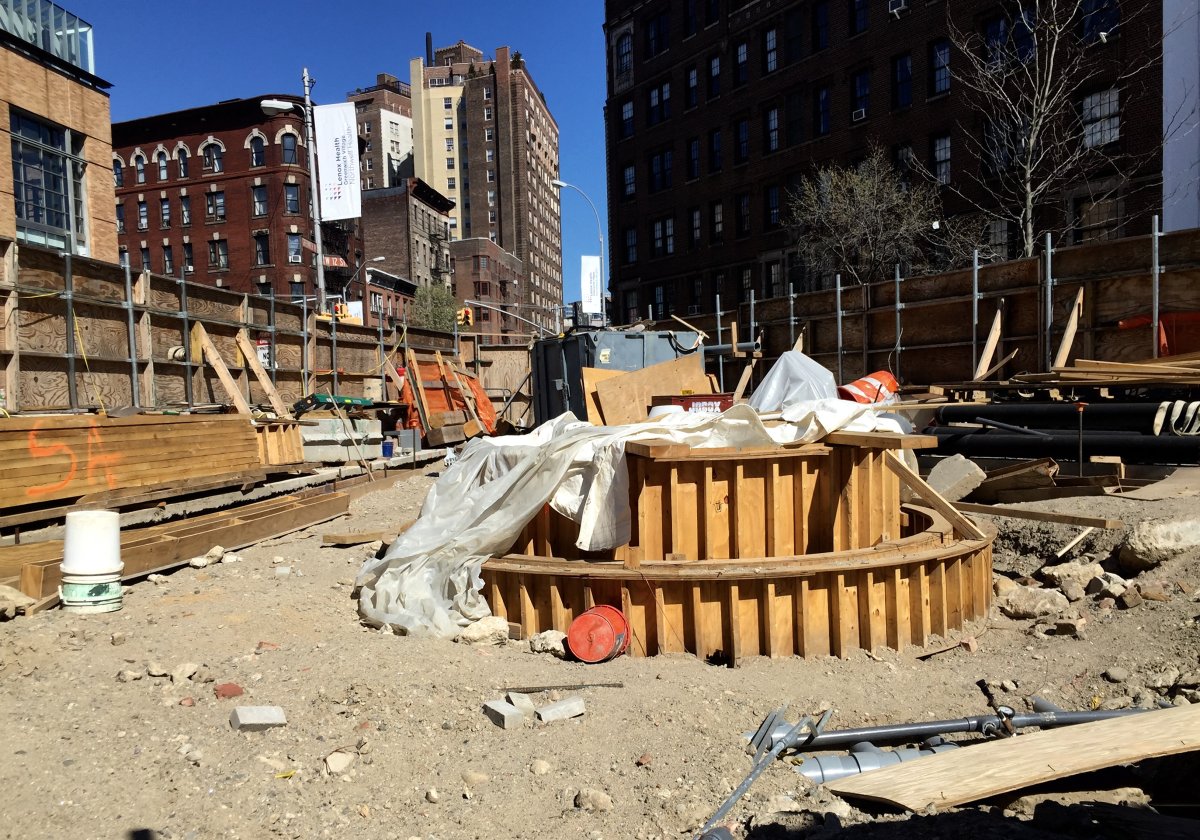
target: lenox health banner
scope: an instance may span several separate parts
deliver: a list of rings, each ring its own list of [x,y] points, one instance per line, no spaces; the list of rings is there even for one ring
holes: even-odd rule
[[[582,309],[585,313],[602,314],[602,298],[600,257],[583,255],[581,259],[581,287]]]
[[[314,107],[314,116],[320,190],[321,216],[323,220],[332,221],[361,217],[361,200],[357,128],[354,103],[347,102]]]

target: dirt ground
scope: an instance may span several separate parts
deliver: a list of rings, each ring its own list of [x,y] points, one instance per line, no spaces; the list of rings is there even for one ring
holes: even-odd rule
[[[1071,606],[1088,620],[1085,640],[1043,634],[1035,621],[992,616],[974,628],[978,652],[957,648],[922,661],[916,649],[810,660],[753,658],[726,669],[686,656],[628,658],[590,667],[531,652],[524,641],[486,647],[381,634],[358,623],[351,582],[371,547],[323,548],[320,533],[382,529],[414,518],[432,477],[420,476],[355,501],[351,516],[238,552],[240,561],[177,571],[161,582],[129,585],[121,612],[85,617],[56,610],[0,625],[0,783],[5,791],[0,830],[8,838],[438,838],[677,838],[691,836],[742,779],[750,767],[741,735],[779,705],[789,705],[789,717],[833,707],[833,727],[959,717],[988,711],[976,680],[994,680],[999,699],[1023,711],[1033,693],[1069,708],[1188,701],[1187,674],[1198,672],[1200,557],[1186,554],[1141,575],[1139,582],[1163,582],[1170,599],[1105,610],[1091,596]],[[1070,780],[1047,802],[1014,796],[937,814],[864,811],[812,788],[783,761],[767,769],[730,817],[738,836],[757,838],[841,837],[1030,838],[1141,836],[1121,822],[1133,809],[1089,810],[1088,800],[1148,802],[1171,814],[1171,805],[1196,805],[1196,762],[1177,759]],[[511,687],[600,682],[624,686],[539,694],[537,702],[580,694],[588,710],[573,720],[504,731],[481,714],[481,705]],[[996,572],[1012,577],[1031,574],[1079,529],[1002,520]],[[1195,515],[1195,498],[1139,503],[1117,499],[1068,499],[1041,506],[1126,519]],[[237,705],[281,705],[288,725],[261,732],[234,732],[228,718]],[[1100,532],[1077,552],[1106,562],[1119,536]],[[325,757],[338,750],[351,765],[335,775],[325,771]],[[240,685],[244,696],[217,700],[216,685]],[[1101,675],[1115,667],[1129,672],[1119,683]],[[1190,820],[1173,836],[1200,836]]]

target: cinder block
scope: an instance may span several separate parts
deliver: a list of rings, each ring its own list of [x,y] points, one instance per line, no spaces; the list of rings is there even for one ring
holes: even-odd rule
[[[284,710],[277,706],[239,706],[234,709],[230,716],[230,726],[236,730],[243,731],[260,731],[279,726],[285,726],[287,722]]]
[[[583,697],[575,696],[547,705],[537,710],[537,718],[543,722],[550,722],[582,716],[585,712],[585,703]]]
[[[523,712],[515,706],[502,700],[493,700],[484,704],[483,711],[494,723],[504,729],[513,729],[522,727],[526,719]]]
[[[533,719],[536,715],[536,707],[532,698],[526,694],[515,692],[508,692],[507,697],[508,702],[520,710],[527,719]]]

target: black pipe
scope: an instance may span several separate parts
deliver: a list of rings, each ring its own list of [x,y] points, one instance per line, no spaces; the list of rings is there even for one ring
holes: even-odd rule
[[[968,456],[1020,457],[1031,458],[1047,457],[1070,460],[1079,456],[1079,439],[1077,433],[1050,429],[1048,437],[1041,437],[948,427],[930,427],[925,430],[939,437],[938,454],[961,454]],[[1120,456],[1132,462],[1151,463],[1200,463],[1200,438],[1193,436],[1158,436],[1116,432],[1090,432],[1083,436],[1084,457],[1096,455]]]
[[[937,409],[936,418],[939,423],[983,423],[985,418],[1040,429],[1076,430],[1079,422],[1078,412],[1075,403],[1021,403],[1017,404],[994,404],[983,406],[964,406],[948,405]],[[1174,404],[1170,402],[1150,402],[1146,403],[1089,403],[1084,414],[1084,431],[1135,431],[1148,434],[1160,434],[1163,430],[1164,420]]]

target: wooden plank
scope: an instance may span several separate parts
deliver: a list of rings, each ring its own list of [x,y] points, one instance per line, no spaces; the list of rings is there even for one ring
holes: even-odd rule
[[[653,396],[682,395],[691,393],[710,394],[710,383],[703,370],[701,356],[696,353],[597,382],[596,389],[602,413],[607,425],[619,425],[639,422],[646,419]]]
[[[291,417],[288,408],[284,403],[269,375],[259,360],[256,346],[250,342],[247,330],[243,328],[236,333],[235,340],[244,357],[246,363],[255,376],[267,397],[277,417],[284,418]]]
[[[885,463],[905,485],[950,522],[958,534],[966,539],[983,540],[987,537],[974,523],[929,485],[917,474],[889,451],[885,458]]]
[[[598,382],[619,376],[624,375],[627,371],[598,368],[581,367],[583,386],[587,415],[586,420],[594,425],[606,425],[596,388]]]
[[[434,447],[441,447],[464,441],[467,439],[463,426],[446,426],[436,429],[429,429],[426,433],[426,441],[429,446]]]
[[[734,392],[732,400],[736,403],[742,400],[744,394],[750,384],[755,366],[758,360],[754,358],[744,367]]]
[[[965,513],[977,513],[994,515],[1004,517],[1056,523],[1103,529],[1122,529],[1126,525],[1120,520],[1116,520],[1043,511],[959,502],[953,504],[956,509]]]
[[[1098,484],[1074,486],[1054,486],[1038,488],[1004,490],[996,492],[995,497],[999,503],[1006,504],[1074,497],[1099,496],[1107,495],[1105,487]],[[1113,485],[1115,486],[1118,480],[1110,476]]]
[[[936,448],[938,444],[938,438],[934,435],[907,434],[891,432],[853,432],[837,431],[827,435],[822,442],[833,445],[878,449],[913,449]]]
[[[431,428],[436,429],[449,425],[464,425],[467,421],[466,411],[461,410],[455,410],[444,412],[434,412],[429,418],[429,423]]]
[[[1073,346],[1078,327],[1079,320],[1082,312],[1085,291],[1085,287],[1081,286],[1072,305],[1071,312],[1061,340],[1053,361],[1052,368],[1060,368],[1067,364]]]
[[[1058,779],[1118,765],[1133,764],[1149,758],[1200,750],[1200,704],[1041,731],[1014,738],[998,739],[930,756],[913,763],[902,764],[828,783],[827,788],[840,795],[886,803],[919,813],[928,808],[944,809]]]
[[[421,377],[421,373],[414,352],[409,348],[406,352],[406,359],[407,373],[410,378],[412,389],[425,430],[429,430],[428,418],[431,414]]]
[[[984,374],[990,367],[1001,335],[1003,299],[1001,299],[994,315],[993,322],[973,376],[974,382],[982,379]]]
[[[215,346],[202,323],[198,321],[192,325],[192,332],[193,340],[199,342],[204,357],[217,375],[219,381],[239,413],[248,415],[252,413],[248,403],[231,374],[224,360]]]

